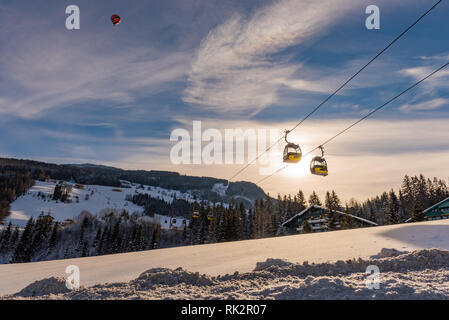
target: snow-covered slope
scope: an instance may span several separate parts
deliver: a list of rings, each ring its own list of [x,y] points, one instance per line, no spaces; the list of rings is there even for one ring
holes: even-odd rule
[[[126,195],[132,195],[136,193],[144,193],[165,201],[171,203],[174,197],[191,202],[195,201],[192,195],[188,193],[182,193],[178,191],[149,186],[142,186],[124,182],[129,188],[118,188],[105,186],[91,185],[83,185],[82,188],[77,188],[75,183],[65,182],[72,186],[71,193],[72,202],[66,203],[52,200],[52,196],[57,182],[46,182],[36,181],[35,185],[24,195],[21,196],[11,204],[11,215],[5,219],[5,223],[11,222],[15,225],[23,227],[31,216],[36,217],[43,212],[45,214],[49,213],[58,221],[63,221],[67,219],[72,219],[80,214],[84,209],[95,215],[104,209],[115,209],[120,211],[124,209],[130,213],[136,212],[143,213],[143,208],[125,200]],[[159,221],[166,218],[163,216],[158,216]]]
[[[301,263],[305,261],[317,263],[329,261],[346,260],[359,257],[367,258],[380,252],[382,248],[393,248],[403,252],[426,248],[449,249],[449,220],[435,221],[358,229],[253,240],[164,249],[94,257],[63,260],[20,264],[0,265],[0,295],[17,292],[34,281],[54,276],[65,277],[66,266],[77,265],[80,269],[81,285],[88,286],[100,283],[129,281],[136,278],[143,272],[151,268],[162,267],[174,269],[181,266],[185,270],[213,275],[240,272],[248,272],[254,269],[257,262],[265,261],[270,258],[287,260],[291,262]]]

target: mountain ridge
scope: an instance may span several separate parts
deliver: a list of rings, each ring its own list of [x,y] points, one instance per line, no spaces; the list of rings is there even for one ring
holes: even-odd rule
[[[182,175],[178,172],[157,170],[127,170],[114,167],[88,163],[80,164],[58,164],[26,159],[6,158],[0,158],[0,167],[19,168],[29,170],[32,178],[39,180],[44,180],[48,178],[67,181],[72,181],[83,184],[92,184],[116,187],[122,187],[121,181],[124,180],[135,183],[175,190],[183,192],[190,191],[196,196],[201,199],[217,202],[221,201],[229,202],[238,197],[242,203],[247,207],[252,207],[255,201],[266,197],[264,190],[255,184],[247,181],[229,182],[228,180],[204,176],[196,176]]]

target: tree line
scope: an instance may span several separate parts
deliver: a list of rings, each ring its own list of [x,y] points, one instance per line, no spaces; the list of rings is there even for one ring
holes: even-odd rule
[[[236,202],[211,204],[208,200],[187,204],[173,200],[172,205],[178,209],[171,209],[169,203],[157,201],[146,195],[135,195],[128,200],[143,206],[147,215],[160,207],[168,211],[168,216],[175,216],[187,210],[191,222],[180,229],[163,230],[159,224],[150,221],[136,213],[130,214],[126,211],[119,212],[106,209],[95,215],[85,211],[71,223],[61,223],[54,220],[51,215],[42,213],[37,219],[31,217],[23,231],[13,227],[11,223],[0,232],[0,261],[5,263],[14,262],[24,262],[90,256],[180,246],[272,237],[279,235],[280,225],[310,205],[324,206],[328,214],[327,226],[330,231],[339,228],[357,228],[361,225],[349,216],[338,215],[336,211],[343,211],[352,215],[370,220],[380,225],[401,223],[408,219],[415,221],[425,220],[422,210],[449,197],[449,190],[445,181],[437,178],[428,179],[420,175],[411,177],[405,176],[398,192],[391,190],[361,203],[353,199],[343,204],[335,191],[327,191],[323,202],[314,190],[307,198],[300,189],[295,195],[279,195],[275,199],[268,195],[263,199],[257,200],[252,208],[246,208],[243,203]],[[305,221],[302,233],[313,232],[312,228]]]
[[[327,223],[328,230],[357,228],[362,226],[358,220],[350,217],[354,216],[366,219],[381,225],[402,223],[408,220],[413,221],[425,221],[424,209],[449,197],[449,190],[444,180],[435,178],[431,179],[426,178],[422,175],[410,177],[406,175],[398,192],[392,190],[362,202],[352,199],[344,204],[334,190],[325,192],[324,204],[314,190],[306,200],[303,191],[299,190],[296,195],[278,195],[276,199],[269,197],[256,201],[254,207],[248,210],[241,204],[234,202],[227,206],[222,204],[216,205],[204,202],[200,204],[194,204],[192,209],[199,216],[191,221],[187,239],[189,244],[198,244],[271,237],[278,235],[283,223],[309,206],[315,205],[325,207],[328,216]],[[303,226],[303,233],[313,232],[306,219]],[[337,211],[347,213],[350,215],[339,215]]]
[[[22,167],[8,166],[0,166],[0,223],[9,215],[10,207],[10,203],[14,201],[17,197],[23,194],[34,184],[34,180],[32,176],[29,171]]]
[[[31,217],[23,230],[12,226],[11,222],[0,234],[0,261],[4,263],[19,263],[37,261],[93,256],[153,249],[161,247],[168,247],[182,244],[174,238],[182,239],[181,232],[168,234],[160,228],[160,225],[146,221],[136,214],[130,214],[126,211],[119,212],[112,210],[105,210],[96,216],[84,210],[71,224],[56,222],[51,215],[42,213],[35,219]]]

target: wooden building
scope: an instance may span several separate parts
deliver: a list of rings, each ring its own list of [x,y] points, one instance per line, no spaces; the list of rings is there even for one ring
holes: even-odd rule
[[[424,210],[425,216],[426,220],[435,220],[448,219],[449,217],[449,198],[447,198],[442,201]],[[412,221],[411,217],[404,222],[410,222]]]
[[[311,228],[315,232],[323,232],[328,231],[327,223],[328,221],[328,212],[326,208],[316,205],[312,205],[301,212],[295,215],[283,223],[278,231],[278,234],[285,233],[290,234],[301,233],[303,224],[306,219]],[[377,224],[371,221],[352,215],[345,213],[341,211],[334,212],[338,215],[338,220],[336,224],[336,229],[341,228],[340,222],[344,219],[347,221],[352,221],[352,223],[360,227],[364,227],[377,226]]]

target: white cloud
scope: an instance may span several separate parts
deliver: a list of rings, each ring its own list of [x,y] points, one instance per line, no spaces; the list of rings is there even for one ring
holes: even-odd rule
[[[436,68],[437,67],[433,68],[427,66],[423,66],[419,67],[416,67],[403,69],[398,72],[403,75],[412,77],[416,79],[417,80],[419,80],[423,78],[428,75],[436,69]],[[431,77],[435,79],[440,78],[442,78],[448,76],[449,76],[449,70],[447,69],[443,69]]]
[[[445,68],[440,70],[428,78],[415,89],[414,90],[419,94],[415,97],[426,97],[427,100],[433,99],[431,103],[418,104],[413,108],[407,105],[403,107],[402,111],[418,111],[422,108],[433,109],[437,108],[447,102],[442,101],[446,99],[438,99],[443,91],[448,92],[449,70],[449,66]],[[398,73],[403,76],[409,77],[416,81],[420,80],[434,72],[437,68],[442,66],[442,62],[435,62],[439,64],[433,63],[433,66],[424,66],[401,69]]]
[[[419,58],[423,60],[449,60],[449,54],[437,54],[439,55],[427,56],[420,56]]]
[[[316,83],[294,78],[294,74],[300,69],[301,65],[284,61],[273,61],[270,56],[290,46],[299,44],[322,32],[327,27],[331,25],[345,13],[354,8],[350,1],[338,1],[327,0],[318,2],[302,0],[283,0],[257,10],[247,21],[244,16],[236,15],[214,29],[208,35],[203,41],[193,62],[188,81],[188,85],[183,98],[186,102],[199,105],[212,110],[228,112],[256,113],[277,100],[277,89],[282,85],[286,85],[292,88],[316,92],[326,92],[327,90]]]
[[[148,96],[166,89],[169,83],[180,80],[186,73],[190,59],[190,53],[163,53],[150,48],[137,47],[120,51],[120,46],[105,45],[101,39],[101,35],[92,35],[86,38],[73,38],[64,34],[50,32],[34,34],[15,43],[9,48],[2,48],[2,54],[3,58],[0,64],[3,80],[10,87],[14,89],[3,93],[3,99],[0,104],[0,113],[11,114],[21,117],[30,118],[40,114],[44,111],[58,107],[63,107],[77,103],[96,100],[105,101],[112,104],[119,103],[131,103],[139,96]]]
[[[422,111],[433,110],[445,105],[449,104],[449,99],[437,98],[432,100],[431,100],[420,103],[414,104],[406,104],[400,107],[399,109],[404,112],[418,111]]]

